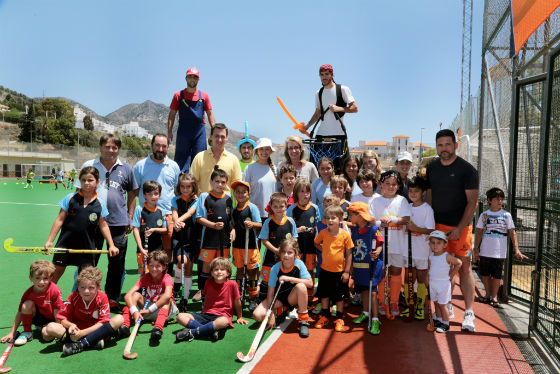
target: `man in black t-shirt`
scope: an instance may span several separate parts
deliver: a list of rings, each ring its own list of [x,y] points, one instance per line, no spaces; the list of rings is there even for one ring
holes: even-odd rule
[[[453,254],[462,260],[462,265],[459,272],[461,287],[465,302],[465,315],[462,328],[471,332],[475,330],[474,322],[475,318],[473,310],[475,287],[474,278],[472,272],[470,259],[472,247],[472,219],[478,203],[478,173],[475,168],[462,158],[456,155],[457,144],[453,130],[446,129],[439,131],[436,135],[436,147],[439,157],[428,165],[427,172],[427,177],[429,185],[426,200],[433,208],[436,225],[436,229],[447,233],[448,240],[447,251]],[[450,313],[453,314],[452,309],[449,303]]]

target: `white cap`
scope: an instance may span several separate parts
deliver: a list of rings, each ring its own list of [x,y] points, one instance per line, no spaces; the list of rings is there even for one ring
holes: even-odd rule
[[[412,162],[413,161],[412,156],[408,151],[401,151],[397,156],[397,162],[399,162],[405,160]]]
[[[446,242],[448,241],[447,236],[444,232],[439,230],[434,230],[436,231],[432,231],[429,235],[429,238],[436,238],[442,240],[443,240]]]
[[[269,147],[271,148],[272,152],[275,152],[275,148],[272,145],[272,143],[270,139],[268,138],[260,138],[257,142],[257,144],[255,148],[255,151],[260,148]]]

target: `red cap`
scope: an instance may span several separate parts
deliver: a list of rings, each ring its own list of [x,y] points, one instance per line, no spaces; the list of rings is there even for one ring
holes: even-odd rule
[[[333,72],[333,67],[329,64],[325,64],[321,65],[319,72],[327,71],[331,73],[331,74],[335,74]]]
[[[187,77],[189,75],[194,75],[198,77],[199,77],[199,72],[197,68],[193,67],[191,68],[189,68],[186,73]]]

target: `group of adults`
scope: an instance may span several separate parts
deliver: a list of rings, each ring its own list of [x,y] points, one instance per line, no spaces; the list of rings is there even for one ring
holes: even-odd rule
[[[216,123],[208,94],[197,89],[201,73],[195,68],[189,68],[186,74],[186,88],[173,94],[168,120],[168,134],[155,134],[151,141],[152,153],[133,167],[119,159],[120,139],[112,134],[104,134],[100,140],[100,157],[88,161],[81,167],[94,166],[99,170],[101,179],[98,188],[98,196],[106,202],[109,212],[107,219],[115,245],[120,252],[110,254],[105,290],[113,305],[119,297],[125,265],[127,241],[137,196],[143,204],[141,187],[144,182],[151,179],[160,183],[162,190],[158,205],[171,220],[171,202],[180,172],[190,172],[198,182],[199,193],[210,191],[210,176],[216,165],[227,173],[229,184],[242,179],[242,169],[253,162],[253,151],[261,145],[274,149],[269,140],[257,144],[247,137],[247,141],[237,145],[242,159],[225,149],[228,139],[228,128],[222,123]],[[442,130],[436,134],[436,149],[439,157],[428,166],[426,177],[429,184],[427,202],[431,204],[435,214],[436,228],[447,232],[450,250],[463,260],[460,276],[460,284],[465,302],[465,320],[471,317],[474,330],[474,279],[471,268],[470,252],[472,248],[471,223],[477,205],[478,191],[478,173],[472,166],[456,154],[458,144],[452,130]],[[346,129],[342,116],[346,113],[355,113],[359,110],[349,88],[335,83],[332,65],[321,65],[319,72],[322,86],[315,94],[315,110],[304,130],[311,128],[314,135],[316,125],[320,125],[315,137],[338,137],[346,143]],[[301,137],[289,136],[285,143],[284,160],[278,165],[278,169],[287,164],[292,165],[298,178],[305,178],[312,182],[320,176],[314,164],[305,160]],[[354,188],[359,188],[355,182],[358,171],[359,159],[343,153],[337,160],[344,176]],[[406,184],[408,172],[412,163],[412,157],[404,152],[396,161],[396,167],[405,182],[402,193],[406,196]],[[178,113],[179,125],[177,130],[175,160],[171,160],[167,155],[170,143],[173,139],[173,126]],[[168,224],[169,231],[164,243],[164,248],[170,248],[172,224]],[[206,138],[205,123],[205,113],[210,125],[210,138]],[[373,158],[377,165],[368,168],[380,170],[379,159]]]

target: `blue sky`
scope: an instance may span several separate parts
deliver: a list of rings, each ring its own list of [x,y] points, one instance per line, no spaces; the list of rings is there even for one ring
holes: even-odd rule
[[[440,121],[447,127],[459,111],[461,75],[462,2],[446,0],[414,1],[236,1],[90,1],[0,0],[0,19],[3,56],[0,60],[0,84],[30,96],[62,96],[74,99],[104,116],[124,105],[149,100],[169,105],[173,92],[185,87],[184,77],[187,67],[196,66],[201,74],[199,88],[209,93],[217,120],[242,131],[244,120],[249,121],[251,133],[259,137],[268,136],[278,143],[293,132],[291,123],[274,98],[279,96],[298,121],[308,121],[314,110],[314,93],[320,86],[318,67],[326,62],[334,66],[335,80],[350,87],[359,107],[359,113],[345,116],[351,145],[357,145],[359,140],[389,140],[396,134],[408,134],[413,141],[419,141],[422,126],[424,143],[432,144]],[[473,45],[471,92],[476,93],[480,79],[480,61],[483,3],[475,0],[473,22]]]

